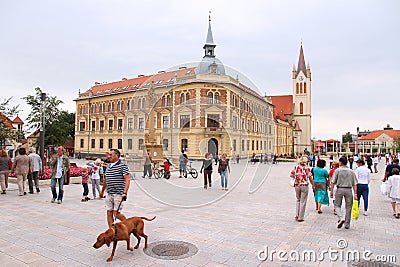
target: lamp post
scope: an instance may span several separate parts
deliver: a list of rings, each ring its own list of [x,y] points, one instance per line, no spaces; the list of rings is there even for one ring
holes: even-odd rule
[[[40,137],[40,155],[42,162],[42,176],[44,172],[44,151],[45,141],[44,143],[45,135],[45,109],[46,93],[41,92],[41,105],[42,110],[41,115]]]

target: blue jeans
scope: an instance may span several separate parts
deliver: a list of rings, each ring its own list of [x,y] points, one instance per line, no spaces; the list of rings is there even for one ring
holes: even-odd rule
[[[57,199],[57,196],[56,185],[58,179],[59,189],[58,200],[61,200],[62,202],[63,196],[63,190],[64,180],[64,176],[60,177],[62,178],[51,178],[51,189],[53,197],[53,199]]]
[[[368,201],[369,189],[368,184],[357,184],[357,192],[358,202],[360,205],[360,197],[362,196],[364,204],[364,211],[367,211],[368,209]]]
[[[221,185],[223,189],[227,188],[228,184],[228,170],[224,170],[223,172],[222,169],[220,173],[221,179]]]
[[[88,196],[89,191],[88,184],[89,183],[82,183],[83,189],[83,196]]]

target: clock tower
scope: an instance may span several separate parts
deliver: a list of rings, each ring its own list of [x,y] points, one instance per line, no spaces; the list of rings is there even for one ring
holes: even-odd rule
[[[301,43],[300,47],[300,51],[297,69],[293,65],[292,75],[293,97],[293,113],[296,126],[294,137],[294,152],[299,154],[300,153],[304,154],[304,150],[312,151],[311,142],[311,74],[310,65],[306,66],[304,56],[303,48]]]

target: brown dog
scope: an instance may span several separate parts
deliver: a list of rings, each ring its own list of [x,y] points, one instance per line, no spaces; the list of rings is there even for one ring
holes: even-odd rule
[[[143,219],[149,221],[155,220],[156,216],[151,219],[144,217],[132,217],[120,222],[116,223],[111,227],[103,233],[100,234],[97,238],[97,242],[92,246],[97,249],[105,244],[109,247],[112,241],[113,243],[113,247],[111,255],[106,261],[112,261],[116,247],[118,241],[122,240],[126,240],[127,246],[127,250],[133,251],[133,248],[130,247],[130,235],[131,233],[136,237],[138,241],[134,249],[136,249],[139,247],[141,236],[145,238],[145,248],[147,248],[147,242],[148,236],[144,234],[144,223]]]

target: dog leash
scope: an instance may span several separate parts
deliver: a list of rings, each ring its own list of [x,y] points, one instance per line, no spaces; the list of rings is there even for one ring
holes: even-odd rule
[[[116,217],[119,213],[120,208],[123,201],[126,201],[126,197],[122,197],[117,209],[116,215],[114,218],[114,221],[112,225],[114,229],[114,239],[115,239],[118,233],[117,228],[115,223],[117,218],[118,217]]]

